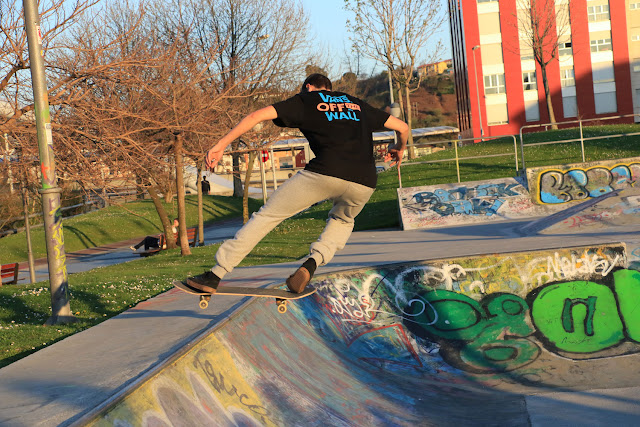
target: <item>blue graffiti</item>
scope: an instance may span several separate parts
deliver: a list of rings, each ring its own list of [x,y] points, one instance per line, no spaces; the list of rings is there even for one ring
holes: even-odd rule
[[[499,197],[512,197],[521,195],[513,189],[520,184],[514,184],[500,183],[498,184],[485,184],[474,187],[461,187],[450,190],[441,189],[437,189],[432,192],[427,191],[414,194],[411,199],[416,201],[409,205],[404,205],[408,208],[418,211],[430,210],[441,216],[448,216],[456,214],[463,215],[480,215],[491,216],[497,213],[499,209],[505,202]]]
[[[606,167],[596,167],[588,169],[574,169],[564,172],[557,170],[544,171],[540,175],[539,194],[540,202],[548,204],[558,204],[598,197],[616,190],[627,188],[634,186],[640,176],[640,163],[631,163],[614,166],[610,170]]]

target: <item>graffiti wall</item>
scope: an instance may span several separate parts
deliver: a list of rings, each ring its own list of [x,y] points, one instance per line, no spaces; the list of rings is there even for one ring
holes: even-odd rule
[[[640,188],[630,188],[619,191],[610,197],[608,197],[585,209],[575,213],[543,230],[541,234],[560,234],[581,233],[604,229],[612,227],[627,227],[640,225]]]
[[[600,196],[614,191],[633,187],[640,176],[640,158],[629,158],[610,161],[604,161],[527,169],[528,188],[535,203],[550,205],[560,205],[572,202],[581,201]]]
[[[314,277],[317,294],[291,304],[290,312],[279,316],[273,301],[257,300],[95,421],[96,425],[140,426],[189,425],[418,425],[428,420],[432,424],[494,420],[498,411],[519,406],[518,394],[555,386],[570,389],[620,387],[638,384],[640,355],[640,272],[628,268],[625,245],[604,245],[381,266]],[[506,424],[527,424],[527,420],[511,410],[511,418],[500,418]],[[490,387],[496,394],[486,394]]]
[[[458,184],[446,184],[430,186],[403,188],[397,189],[402,226],[404,230],[412,229],[440,227],[519,218],[525,218],[548,214],[551,210],[532,204],[527,188],[516,178],[507,178],[494,180],[469,182]]]

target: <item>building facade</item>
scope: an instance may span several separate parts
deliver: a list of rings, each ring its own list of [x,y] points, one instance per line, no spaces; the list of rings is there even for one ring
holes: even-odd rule
[[[546,40],[555,40],[555,57],[545,66],[550,96],[556,122],[624,115],[640,114],[640,0],[539,0],[449,0],[452,50],[457,97],[459,126],[465,135],[475,137],[517,134],[522,126],[548,124],[550,120],[540,66],[534,57],[531,26],[527,27],[533,15],[549,19],[550,37]],[[640,122],[640,115],[623,120],[629,122]]]
[[[448,69],[452,66],[452,62],[449,58],[448,60],[441,61],[433,63],[422,65],[417,68],[417,73],[423,77],[443,74]]]

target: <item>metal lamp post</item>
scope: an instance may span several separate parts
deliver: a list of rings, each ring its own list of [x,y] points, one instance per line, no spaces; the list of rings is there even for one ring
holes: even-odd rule
[[[483,139],[484,133],[483,129],[483,125],[481,109],[480,97],[478,79],[478,73],[476,59],[476,50],[480,48],[480,45],[477,45],[472,48],[473,53],[472,53],[474,65],[474,71],[476,90],[478,106],[478,111],[480,127],[481,137],[481,142]]]
[[[45,231],[51,299],[52,314],[45,324],[49,325],[74,322],[76,319],[71,311],[69,301],[69,288],[60,204],[60,196],[61,190],[57,185],[48,99],[39,16],[36,0],[23,0],[23,4],[27,37],[34,102],[38,145],[39,149],[42,189],[41,189]]]

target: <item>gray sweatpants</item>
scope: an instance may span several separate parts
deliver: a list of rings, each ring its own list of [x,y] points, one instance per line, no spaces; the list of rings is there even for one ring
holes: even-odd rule
[[[226,241],[219,248],[215,257],[217,265],[210,269],[220,278],[232,271],[257,244],[274,228],[284,220],[308,208],[314,204],[328,199],[334,202],[326,225],[318,240],[310,245],[310,254],[319,266],[327,264],[333,257],[336,252],[344,247],[353,229],[355,217],[359,214],[375,189],[363,185],[308,171],[300,171],[289,179],[273,193],[266,203],[236,234],[234,238]]]

